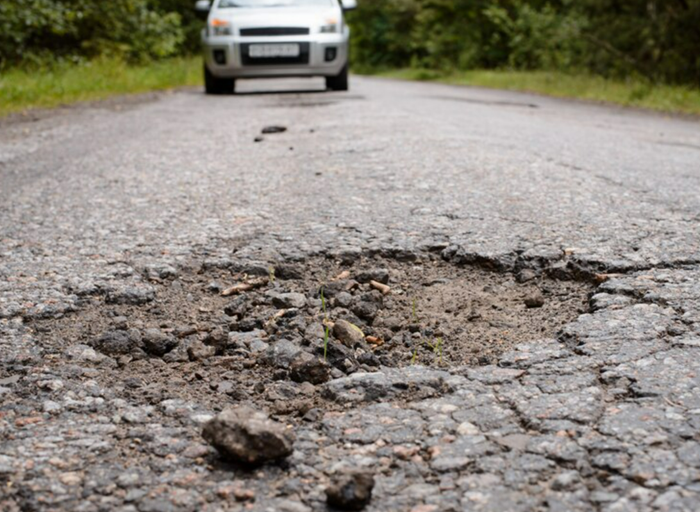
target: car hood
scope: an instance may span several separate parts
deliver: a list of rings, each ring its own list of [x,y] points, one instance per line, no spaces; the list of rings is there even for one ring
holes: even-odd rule
[[[216,11],[213,16],[218,19],[225,19],[238,28],[271,27],[312,27],[323,25],[334,19],[340,22],[341,14],[339,9],[323,7],[288,7],[274,8],[241,8],[221,9]]]

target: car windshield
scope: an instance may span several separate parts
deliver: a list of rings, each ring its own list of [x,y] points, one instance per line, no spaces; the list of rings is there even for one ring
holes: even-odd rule
[[[260,8],[293,7],[328,7],[334,5],[335,0],[220,0],[218,8]]]

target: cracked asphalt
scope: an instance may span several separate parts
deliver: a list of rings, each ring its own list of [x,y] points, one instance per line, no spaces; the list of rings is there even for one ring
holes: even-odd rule
[[[0,123],[0,510],[149,512],[241,510],[302,512],[326,509],[324,489],[332,475],[349,467],[370,468],[376,475],[371,511],[696,511],[700,509],[700,137],[697,120],[498,91],[354,77],[350,94],[321,93],[315,81],[247,82],[235,97],[206,97],[195,89],[66,109]],[[287,464],[250,471],[217,465],[215,453],[200,439],[201,426],[214,412],[206,404],[169,397],[167,386],[148,402],[100,378],[104,372],[118,372],[128,363],[66,338],[60,348],[45,346],[36,322],[75,318],[90,300],[130,297],[149,302],[160,292],[148,276],[207,268],[229,269],[247,262],[301,262],[317,257],[349,262],[376,257],[415,264],[437,257],[458,266],[584,282],[594,287],[588,310],[551,339],[534,339],[501,356],[495,365],[437,368],[420,366],[384,367],[335,376],[321,387],[339,407],[314,420],[293,423],[298,441]],[[169,363],[157,358],[141,362],[144,376]],[[283,125],[289,130],[253,141],[267,125]],[[405,389],[425,390],[406,400]],[[236,491],[251,488],[255,499]]]

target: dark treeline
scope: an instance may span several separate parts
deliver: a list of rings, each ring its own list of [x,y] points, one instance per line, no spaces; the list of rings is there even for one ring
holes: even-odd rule
[[[36,62],[43,64],[64,60],[75,61],[103,56],[119,57],[131,62],[139,62],[195,52],[199,47],[199,32],[201,24],[194,15],[194,0],[0,0],[0,66],[18,65]]]
[[[445,70],[506,68],[536,70],[584,71],[614,77],[637,75],[656,81],[700,85],[700,0],[359,0],[359,9],[350,16],[353,32],[353,60],[359,69],[411,67]],[[117,56],[130,61],[140,61],[198,52],[200,23],[194,15],[193,0],[0,0],[0,67],[33,62],[87,59],[104,55]]]
[[[536,70],[584,71],[614,77],[634,75],[671,83],[700,84],[700,0],[365,0],[353,17],[355,63],[368,68],[416,67],[441,70],[502,68]]]

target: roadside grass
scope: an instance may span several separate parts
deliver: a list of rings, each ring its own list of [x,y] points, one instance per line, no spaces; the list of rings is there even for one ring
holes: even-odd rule
[[[179,87],[200,85],[202,81],[201,59],[197,57],[172,59],[140,65],[129,65],[118,59],[101,59],[77,65],[62,64],[47,68],[0,70],[0,117],[15,112],[19,112],[34,108],[51,108],[71,103],[100,100],[116,95],[141,93]]]
[[[633,79],[618,81],[585,74],[569,74],[558,72],[532,71],[479,70],[445,73],[422,69],[400,69],[367,73],[378,76],[409,80],[432,81],[456,85],[466,85],[535,93],[564,98],[570,98],[609,103],[630,107],[643,108],[662,112],[700,115],[700,89],[681,86],[655,85],[640,79]]]
[[[120,60],[105,58],[81,64],[60,64],[49,67],[0,70],[0,117],[34,108],[50,108],[80,102],[102,100],[116,95],[133,94],[190,86],[202,86],[201,57],[188,57],[172,59],[140,65],[130,65]],[[536,93],[557,97],[603,102],[664,112],[700,115],[700,89],[681,86],[657,85],[638,79],[618,81],[590,75],[539,71],[474,70],[445,73],[426,69],[399,69],[360,73],[406,80],[431,81],[457,85],[467,85]]]

